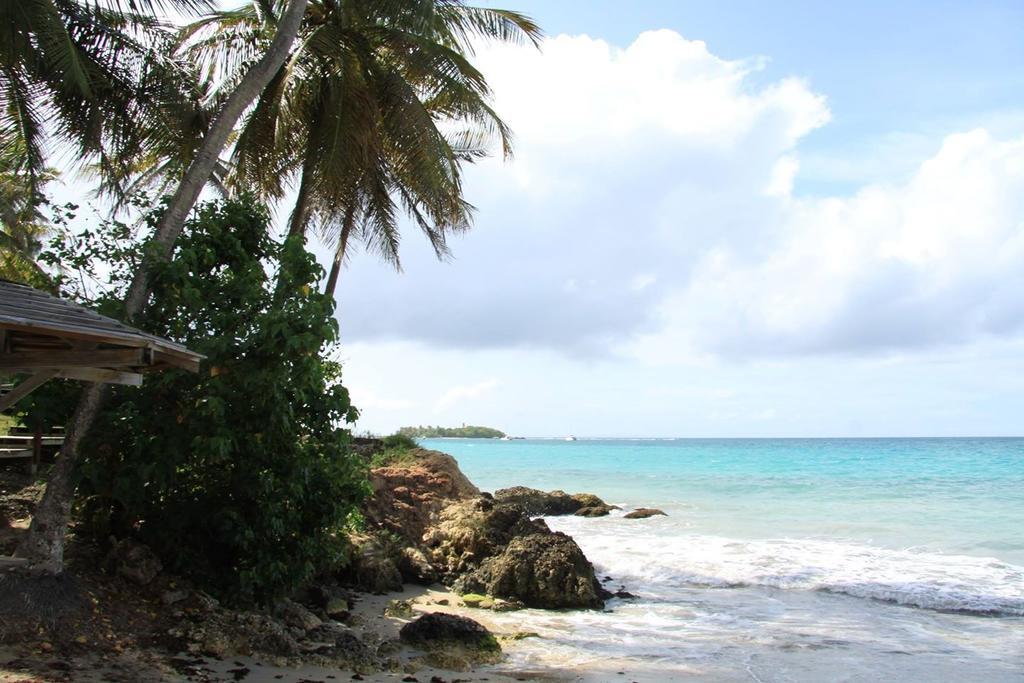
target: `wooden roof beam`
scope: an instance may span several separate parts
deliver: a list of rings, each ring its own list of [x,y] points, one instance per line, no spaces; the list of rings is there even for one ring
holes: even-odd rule
[[[80,350],[24,350],[7,353],[0,353],[0,371],[23,370],[34,368],[72,368],[76,367],[97,368],[143,367],[153,364],[153,355],[151,350],[143,348],[128,348],[130,349]]]
[[[98,368],[64,368],[57,371],[54,377],[84,381],[135,386],[140,386],[143,381],[143,375],[138,373]]]
[[[26,396],[53,377],[57,374],[57,370],[43,370],[32,375],[20,383],[7,393],[0,398],[0,411],[6,410],[9,407]]]

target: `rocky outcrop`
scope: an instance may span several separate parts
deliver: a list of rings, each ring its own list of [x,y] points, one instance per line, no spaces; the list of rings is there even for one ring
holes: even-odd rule
[[[299,653],[299,644],[286,626],[264,614],[252,612],[225,612],[215,611],[194,622],[185,622],[169,631],[168,635],[181,641],[182,649],[189,652],[217,657],[248,655],[258,652],[278,656],[292,656]]]
[[[404,643],[428,652],[427,663],[445,668],[457,670],[464,670],[475,664],[494,663],[501,658],[501,648],[494,636],[482,625],[469,618],[443,613],[428,613],[403,626],[400,632],[400,638]]]
[[[373,492],[362,508],[370,530],[386,530],[400,537],[410,546],[418,546],[423,535],[441,510],[452,503],[479,495],[479,491],[460,470],[454,458],[444,453],[422,449],[411,449],[403,458],[402,463],[371,469],[370,480]]]
[[[288,658],[312,655],[327,658],[337,666],[374,669],[385,664],[377,654],[347,626],[333,621],[322,622],[312,626],[316,617],[293,603],[280,610],[281,618],[276,619],[262,613],[214,609],[185,621],[166,632],[174,641],[172,647],[181,651],[221,658],[241,656],[268,656],[276,658]]]
[[[593,567],[570,536],[552,532],[539,516],[558,515],[603,516],[614,508],[593,494],[575,494],[518,487],[499,490],[494,496],[483,494],[461,473],[454,459],[444,453],[415,449],[401,455],[391,465],[371,470],[374,495],[363,507],[370,531],[353,537],[354,549],[352,565],[346,572],[348,579],[361,589],[379,593],[398,589],[402,581],[428,584],[439,579],[462,593],[479,593],[471,598],[474,604],[492,609],[526,606],[544,608],[598,608],[609,595],[595,580]]]
[[[667,516],[667,514],[661,510],[650,508],[639,508],[624,515],[624,518],[629,519],[641,519],[656,516]]]
[[[397,560],[397,566],[402,577],[405,581],[422,585],[429,585],[438,581],[440,577],[438,572],[424,551],[417,547],[409,546],[402,549]]]
[[[526,487],[517,486],[496,491],[493,497],[500,502],[520,505],[530,516],[556,516],[573,514],[590,517],[602,516],[617,508],[607,504],[596,495],[587,493],[569,494],[560,490],[547,492]]]
[[[575,502],[579,504],[580,508],[597,507],[606,505],[604,501],[594,494],[584,493],[579,493],[571,495],[571,497]]]
[[[583,507],[577,510],[573,515],[585,517],[596,517],[607,516],[613,510],[620,509],[616,506],[601,504],[603,505],[598,505]]]
[[[161,561],[149,547],[129,539],[114,542],[106,558],[107,565],[113,572],[139,585],[146,585],[152,582],[162,571]]]
[[[498,502],[482,496],[448,506],[440,513],[438,523],[428,531],[423,540],[430,552],[433,563],[442,575],[450,578],[475,568],[484,560],[501,552],[514,537],[522,535],[549,531],[543,520],[532,520],[520,506]]]
[[[501,553],[484,561],[480,567],[459,579],[455,587],[459,592],[479,593],[520,602],[529,607],[546,608],[601,608],[606,594],[595,578],[593,567],[572,538],[562,533],[548,532],[513,538]]]
[[[500,502],[520,505],[530,516],[565,515],[571,514],[581,507],[580,503],[563,491],[559,490],[548,492],[520,486],[497,490],[494,494],[494,498]]]
[[[381,594],[402,589],[403,577],[398,567],[400,547],[386,532],[376,534],[354,534],[349,537],[352,545],[352,553],[349,565],[343,571],[341,577],[361,590],[377,594]]]
[[[276,609],[276,614],[278,618],[288,626],[299,629],[304,632],[315,629],[323,624],[322,620],[305,607],[291,600],[282,600],[278,605]]]

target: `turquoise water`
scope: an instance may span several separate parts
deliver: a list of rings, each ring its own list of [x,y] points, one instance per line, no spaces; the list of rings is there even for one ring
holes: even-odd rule
[[[643,440],[425,440],[423,445],[453,454],[466,474],[484,491],[516,485],[594,493],[624,509],[605,518],[550,517],[547,524],[574,537],[600,574],[640,597],[634,601],[612,600],[606,612],[523,612],[493,617],[512,630],[537,631],[543,638],[527,640],[513,651],[509,666],[604,671],[589,680],[621,680],[617,670],[627,670],[634,680],[874,681],[879,680],[1024,681],[1024,438],[997,439]],[[669,516],[627,520],[622,514],[634,507],[661,507]]]
[[[683,507],[689,528],[706,533],[761,539],[785,536],[847,539],[894,548],[925,548],[947,553],[988,556],[1024,566],[1024,438],[940,439],[773,439],[514,441],[441,439],[423,441],[426,446],[454,454],[466,474],[485,491],[515,485],[596,493],[609,501],[642,506]]]

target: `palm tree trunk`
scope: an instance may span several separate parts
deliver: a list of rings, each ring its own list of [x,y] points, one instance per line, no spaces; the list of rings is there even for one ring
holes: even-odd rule
[[[264,55],[249,70],[227,100],[204,137],[202,146],[186,172],[156,228],[152,241],[156,246],[156,257],[168,258],[188,216],[204,187],[210,179],[229,137],[242,113],[265,88],[287,59],[304,17],[308,0],[290,0],[278,23],[275,37]],[[79,457],[78,448],[82,438],[87,434],[107,393],[105,384],[91,383],[86,385],[68,429],[66,438],[46,487],[44,495],[35,512],[27,537],[18,549],[18,554],[28,559],[30,564],[41,572],[54,574],[62,571],[64,541],[74,492],[71,476]],[[125,301],[125,316],[130,321],[142,311],[149,293],[149,263],[144,259],[135,273]]]
[[[33,514],[29,533],[18,549],[18,555],[27,558],[35,571],[51,574],[61,573],[63,566],[64,540],[71,509],[73,495],[72,473],[76,463],[79,444],[93,422],[102,402],[104,392],[94,390],[102,385],[90,383],[84,392],[68,425],[64,442],[55,464],[49,476],[43,497]]]
[[[346,212],[334,258],[328,279],[325,288],[324,293],[329,296],[333,296],[336,288],[348,241],[355,218],[355,204],[353,203]]]
[[[298,194],[290,219],[288,237],[303,234],[309,217],[310,209],[310,202],[313,168],[316,161],[310,149],[311,145],[307,145],[306,156],[303,165]]]
[[[156,246],[157,257],[168,257],[188,215],[211,176],[230,135],[243,112],[267,86],[286,60],[300,28],[308,0],[291,0],[278,24],[274,39],[263,57],[249,70],[229,97],[204,137],[202,146],[186,172],[156,228],[152,241]],[[148,293],[148,267],[145,260],[136,272],[126,299],[126,315],[129,320],[141,311]]]

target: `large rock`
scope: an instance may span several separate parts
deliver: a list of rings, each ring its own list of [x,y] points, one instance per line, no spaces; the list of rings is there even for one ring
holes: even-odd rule
[[[545,608],[602,608],[605,594],[595,577],[593,567],[572,538],[564,534],[557,533],[537,533],[512,539],[501,554],[484,561],[478,569],[462,577],[454,586],[459,592],[482,593],[501,598],[517,600],[530,607]]]
[[[322,620],[305,607],[291,600],[285,599],[278,604],[276,610],[277,616],[287,625],[305,631],[310,631],[322,625]]]
[[[607,515],[610,511],[617,508],[606,503],[596,495],[588,493],[569,494],[560,490],[547,492],[526,487],[517,486],[496,491],[493,497],[500,502],[520,505],[530,516],[556,516],[573,514],[590,517]]]
[[[559,490],[548,492],[520,486],[497,490],[493,496],[499,502],[515,504],[521,506],[530,516],[548,516],[572,514],[581,507],[581,503],[566,492]]]
[[[373,468],[369,475],[374,494],[368,497],[363,507],[363,513],[370,527],[384,529],[400,537],[406,546],[418,546],[423,535],[440,511],[452,503],[479,495],[479,491],[459,469],[455,459],[444,453],[422,449],[413,449],[406,454],[401,465]]]
[[[602,504],[603,505],[598,505],[583,507],[577,510],[573,515],[584,517],[597,517],[609,515],[612,510],[619,509],[617,506]]]
[[[149,547],[129,539],[124,539],[114,543],[107,556],[107,564],[116,574],[140,585],[146,585],[152,582],[162,570],[161,561]]]
[[[629,519],[639,519],[648,518],[654,516],[667,516],[667,514],[659,509],[647,508],[639,508],[624,515],[624,518]]]
[[[184,621],[167,632],[169,636],[181,639],[181,645],[186,651],[218,657],[245,655],[260,653],[281,656],[292,656],[299,652],[298,644],[284,625],[264,614],[252,612],[214,612],[197,621]]]
[[[475,568],[484,560],[501,552],[512,539],[517,536],[549,531],[543,520],[531,520],[528,514],[519,506],[505,503],[497,503],[492,499],[483,496],[451,505],[441,511],[438,524],[429,530],[423,539],[431,554],[432,561],[442,574],[450,577]]]
[[[399,555],[397,564],[403,580],[423,585],[430,585],[439,579],[438,573],[427,556],[421,549],[411,546],[402,549]]]
[[[375,534],[356,534],[349,537],[353,547],[351,561],[341,576],[360,589],[372,593],[381,594],[402,589],[402,576],[398,566],[399,549],[389,537],[382,533]]]
[[[314,653],[320,656],[329,657],[334,665],[344,665],[348,668],[359,670],[379,668],[383,664],[370,647],[349,628],[341,624],[328,622],[307,633],[304,641],[299,644],[300,650],[306,653]]]
[[[404,642],[428,653],[427,662],[435,666],[457,670],[466,670],[473,664],[494,663],[501,658],[501,648],[494,636],[483,626],[474,620],[461,616],[444,613],[428,613],[402,627],[399,638]]]
[[[588,493],[578,493],[572,495],[571,498],[579,504],[580,508],[597,507],[606,505],[606,503],[596,495]]]

